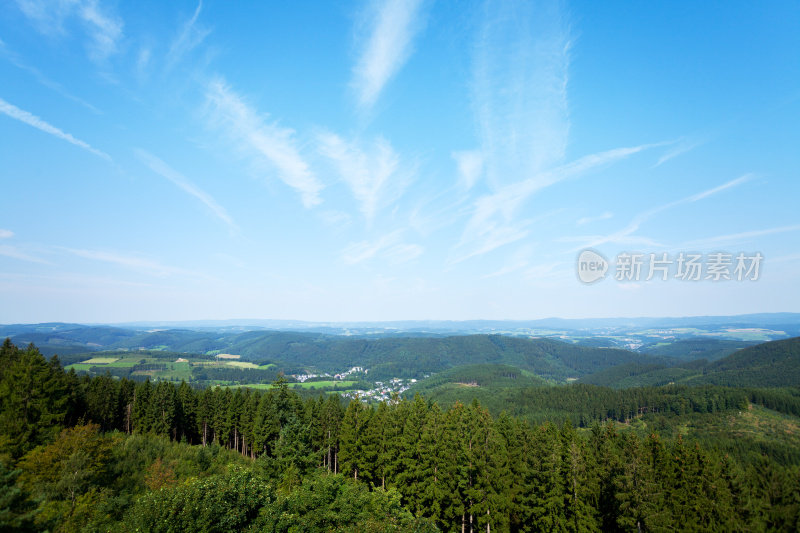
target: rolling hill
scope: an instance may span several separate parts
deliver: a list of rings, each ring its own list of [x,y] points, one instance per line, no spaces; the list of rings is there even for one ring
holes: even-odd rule
[[[629,363],[604,369],[581,378],[583,383],[619,388],[626,388],[640,386],[655,386],[673,383],[680,383],[690,385],[718,385],[738,387],[772,387],[795,386],[800,382],[800,337],[768,342],[740,349],[723,358],[710,362],[702,360],[670,366],[666,365]]]

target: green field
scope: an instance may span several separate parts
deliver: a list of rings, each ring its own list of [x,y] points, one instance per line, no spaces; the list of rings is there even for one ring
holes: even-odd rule
[[[334,389],[342,391],[351,389],[359,382],[355,381],[336,381],[330,380],[328,381],[322,381],[299,383],[288,383],[288,387],[309,390],[326,390]],[[268,390],[275,387],[273,384],[239,384],[235,385],[229,385],[230,388],[248,388],[260,390]]]
[[[76,363],[65,366],[66,370],[73,369],[77,372],[87,372],[91,374],[102,375],[109,369],[116,368],[129,369],[141,364],[164,366],[163,371],[156,368],[148,369],[135,369],[133,376],[147,376],[155,380],[196,382],[195,377],[191,371],[196,367],[211,367],[253,371],[274,369],[276,365],[271,363],[263,365],[259,365],[255,363],[227,358],[216,360],[210,360],[205,356],[201,359],[196,359],[190,354],[174,354],[174,360],[172,357],[148,356],[136,353],[114,357],[104,354],[100,354],[96,357],[87,358]],[[189,360],[185,362],[176,362],[175,359],[182,358]],[[224,381],[219,383],[226,385],[234,382]],[[214,380],[208,380],[212,385]]]
[[[217,384],[221,386],[226,386],[230,388],[248,388],[256,390],[269,390],[275,386],[271,384],[245,384],[227,385],[221,382]]]
[[[320,389],[327,388],[348,389],[352,388],[359,382],[355,381],[339,381],[330,380],[326,381],[318,381],[299,383],[293,383],[289,385],[296,388],[311,389]]]
[[[111,367],[124,368],[129,368],[134,366],[140,362],[142,358],[138,358],[134,359],[122,359],[108,364],[103,366]]]
[[[248,362],[234,361],[224,362],[225,366],[241,368],[256,369],[260,368],[259,366],[253,363]]]
[[[88,371],[93,366],[86,364],[77,363],[75,364],[69,365],[64,369],[68,371],[74,368],[75,372]]]
[[[181,380],[190,381],[192,377],[191,368],[189,362],[183,362],[181,363],[167,363],[167,369],[165,370],[156,372],[155,377],[160,379],[177,381]]]
[[[95,364],[108,364],[116,362],[120,358],[110,357],[96,357],[81,362],[81,364],[86,364],[90,365]]]

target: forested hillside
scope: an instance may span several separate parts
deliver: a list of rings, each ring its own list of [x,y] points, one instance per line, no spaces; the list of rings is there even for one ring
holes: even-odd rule
[[[714,362],[703,369],[703,375],[691,379],[691,383],[702,383],[721,384],[737,386],[797,386],[800,382],[800,336],[789,339],[781,340],[764,343],[740,350],[724,358]]]
[[[672,383],[679,383],[695,385],[706,384],[740,387],[788,387],[800,385],[800,337],[762,343],[737,350],[727,356],[712,362],[703,359],[678,363],[674,366],[655,363],[627,363],[607,368],[581,378],[580,382],[619,388],[661,385]]]
[[[705,359],[711,361],[725,357],[736,351],[754,345],[756,341],[740,341],[717,339],[705,337],[701,338],[681,339],[671,343],[658,343],[640,348],[640,352],[656,356],[675,358],[684,361],[689,361],[697,359]]]
[[[528,388],[542,393],[531,405],[543,403],[557,415],[572,410],[592,414],[584,420],[532,423],[506,414],[494,416],[478,402],[444,407],[420,397],[368,406],[356,400],[344,405],[336,396],[302,400],[281,381],[268,392],[223,388],[192,389],[185,384],[136,382],[108,377],[82,377],[64,372],[56,358],[48,362],[35,348],[19,349],[6,341],[0,352],[0,528],[21,531],[294,531],[499,531],[716,529],[721,530],[797,530],[800,471],[797,463],[782,465],[765,456],[745,462],[680,438],[641,437],[609,419],[635,418],[644,408],[676,413],[745,410],[751,401],[797,414],[798,396],[761,395],[720,388],[615,391],[584,386]],[[512,370],[502,369],[490,381],[511,377]]]
[[[560,380],[585,375],[607,367],[630,362],[651,362],[660,360],[646,355],[616,348],[594,348],[543,338],[508,337],[497,335],[477,335],[446,337],[409,337],[368,339],[300,333],[270,332],[247,332],[214,340],[206,333],[171,330],[144,334],[129,339],[114,346],[132,350],[138,347],[157,347],[178,352],[202,353],[215,353],[224,350],[250,360],[269,360],[286,369],[299,370],[305,368],[328,372],[337,372],[357,365],[368,368],[373,379],[398,378],[420,378],[426,375],[462,365],[481,364],[508,364],[534,373],[544,378]],[[71,363],[80,358],[70,358]]]

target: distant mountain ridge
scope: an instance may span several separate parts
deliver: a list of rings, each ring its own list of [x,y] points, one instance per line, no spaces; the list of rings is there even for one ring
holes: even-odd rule
[[[800,335],[800,313],[770,313],[722,317],[718,316],[671,318],[548,319],[507,321],[501,320],[359,322],[308,322],[292,320],[240,320],[165,322],[142,322],[123,324],[90,324],[54,323],[0,325],[0,337],[11,337],[17,344],[36,343],[45,354],[77,353],[94,350],[124,348],[166,349],[197,352],[225,349],[238,342],[237,335],[247,337],[254,332],[285,332],[295,334],[373,338],[401,337],[442,337],[475,334],[495,334],[559,338],[587,346],[629,348],[655,355],[691,359],[701,356],[712,360],[747,344],[734,345],[737,341],[751,344]],[[700,342],[682,345],[678,344],[693,338]]]

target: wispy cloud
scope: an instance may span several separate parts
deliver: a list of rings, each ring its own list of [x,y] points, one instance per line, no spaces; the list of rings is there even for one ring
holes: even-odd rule
[[[99,7],[97,0],[86,0],[79,3],[78,12],[79,16],[84,23],[88,32],[92,36],[93,42],[89,47],[90,55],[94,60],[103,60],[112,54],[116,52],[117,44],[123,33],[123,23],[119,18],[103,12]]]
[[[138,157],[154,172],[169,180],[185,192],[201,201],[214,215],[225,223],[233,230],[237,230],[238,228],[225,209],[216,202],[216,200],[207,193],[196,186],[184,176],[172,168],[159,158],[141,149],[136,149],[135,151]]]
[[[144,46],[140,48],[137,56],[136,67],[136,74],[140,82],[146,79],[152,55],[152,49],[148,46]]]
[[[576,225],[580,226],[609,219],[613,217],[613,213],[607,211],[597,216],[591,217],[585,217],[581,218],[576,221]]]
[[[470,151],[455,151],[450,154],[456,162],[460,178],[461,185],[464,189],[469,190],[473,187],[480,177],[483,171],[484,161],[484,157],[480,150],[474,150]]]
[[[96,114],[101,114],[100,110],[90,103],[72,94],[60,84],[52,80],[46,76],[36,68],[25,63],[16,53],[11,50],[0,39],[0,54],[7,59],[18,68],[29,73],[42,85],[58,93],[64,97],[85,107]]]
[[[365,146],[356,141],[346,141],[337,135],[330,133],[319,134],[320,153],[332,161],[342,179],[349,187],[360,205],[360,209],[368,224],[372,223],[378,210],[397,200],[402,194],[408,182],[408,176],[400,171],[399,157],[388,141],[381,137],[376,138],[373,143]]]
[[[712,237],[690,241],[682,245],[687,248],[710,248],[726,244],[741,243],[751,241],[756,238],[776,234],[800,231],[800,225],[791,225],[750,231]]]
[[[31,20],[40,32],[49,35],[65,34],[65,24],[68,19],[75,17],[79,20],[89,38],[87,45],[90,58],[96,61],[103,61],[116,52],[118,41],[122,38],[124,24],[119,17],[106,11],[100,7],[98,0],[60,0],[56,2],[49,0],[17,0],[17,4],[22,12]]]
[[[503,187],[494,193],[482,196],[475,201],[472,215],[467,224],[457,248],[472,248],[469,252],[461,254],[455,262],[486,253],[527,236],[526,226],[530,225],[530,221],[515,222],[515,218],[522,204],[536,193],[561,181],[578,177],[590,171],[623,159],[647,149],[655,145],[648,144],[634,147],[619,148],[585,156],[577,160]]]
[[[534,2],[487,2],[479,15],[479,26],[473,55],[472,104],[480,140],[480,150],[454,154],[463,186],[469,191],[481,175],[492,192],[476,199],[460,240],[451,251],[451,264],[487,253],[527,237],[532,220],[516,220],[521,204],[539,190],[605,162],[624,157],[634,152],[611,152],[586,157],[567,165],[562,164],[566,151],[570,126],[567,93],[571,38],[568,24],[559,5]]]
[[[659,159],[656,163],[653,168],[660,166],[670,160],[694,149],[702,145],[706,141],[694,141],[682,140],[673,148],[669,150],[663,155]]]
[[[49,263],[22,250],[16,246],[5,244],[0,244],[0,256],[3,256],[19,260],[42,264],[49,264]],[[14,233],[10,230],[0,228],[0,239],[10,239],[14,237]]]
[[[3,256],[19,260],[41,264],[49,264],[48,262],[37,257],[31,255],[21,250],[15,246],[2,244],[4,245],[0,245],[0,256]]]
[[[365,107],[370,107],[375,103],[386,83],[399,71],[410,55],[414,38],[422,26],[421,16],[422,0],[387,0],[383,2],[373,2],[368,7],[369,11],[366,15],[368,39],[353,70],[353,83],[360,104]]]
[[[186,54],[198,46],[212,31],[201,26],[197,22],[202,9],[202,1],[200,1],[197,6],[192,17],[185,23],[171,45],[166,60],[166,66],[168,70],[172,69]]]
[[[751,174],[746,174],[718,186],[700,192],[650,209],[636,215],[626,227],[616,232],[609,235],[603,236],[585,237],[590,241],[583,247],[596,247],[610,242],[622,244],[629,244],[638,242],[653,243],[650,239],[632,236],[634,233],[640,229],[641,225],[658,214],[665,211],[684,204],[696,202],[705,199],[750,180],[754,176]]]
[[[465,246],[463,238],[461,244],[455,249],[461,249],[466,248],[466,251],[462,252],[450,260],[450,264],[455,264],[477,256],[482,255],[512,243],[516,242],[528,236],[530,223],[528,220],[523,222],[511,224],[491,224],[473,232],[468,246]]]
[[[62,248],[63,250],[76,256],[91,260],[114,264],[125,268],[158,277],[196,275],[196,273],[180,268],[168,266],[162,264],[156,261],[142,257],[97,250]]]
[[[336,210],[328,210],[319,213],[320,217],[327,227],[342,228],[349,226],[353,218],[348,214],[342,211]]]
[[[562,162],[566,151],[570,126],[567,92],[571,39],[568,23],[558,3],[502,1],[486,3],[481,16],[473,63],[472,104],[478,125],[486,175],[490,185],[496,188],[514,182],[522,177],[537,174]]]
[[[402,242],[403,230],[396,230],[373,241],[364,241],[352,243],[345,248],[342,253],[342,260],[346,263],[352,265],[368,260],[372,259],[380,255],[384,256],[394,263],[400,263],[412,260],[420,256],[423,252],[423,248],[419,245]]]
[[[106,160],[111,161],[111,157],[107,154],[94,148],[87,143],[78,139],[41,119],[34,115],[15,106],[0,98],[0,112],[44,132],[59,138],[88,151]]]
[[[728,189],[739,185],[753,178],[753,174],[746,174],[738,178],[729,181],[721,185],[701,192],[679,201],[674,204],[668,204],[668,208],[679,203],[686,203],[695,202],[711,196]]]
[[[506,263],[506,265],[495,271],[481,277],[483,279],[487,279],[504,276],[521,270],[529,266],[533,255],[534,246],[530,245],[523,245],[518,248],[510,257]]]
[[[309,208],[321,203],[320,193],[324,185],[318,180],[300,154],[295,142],[293,130],[281,127],[277,124],[267,122],[221,79],[216,79],[207,86],[206,99],[211,111],[211,121],[213,125],[221,126],[229,136],[238,142],[241,148],[252,153],[276,170],[280,179],[300,194],[304,206]]]

